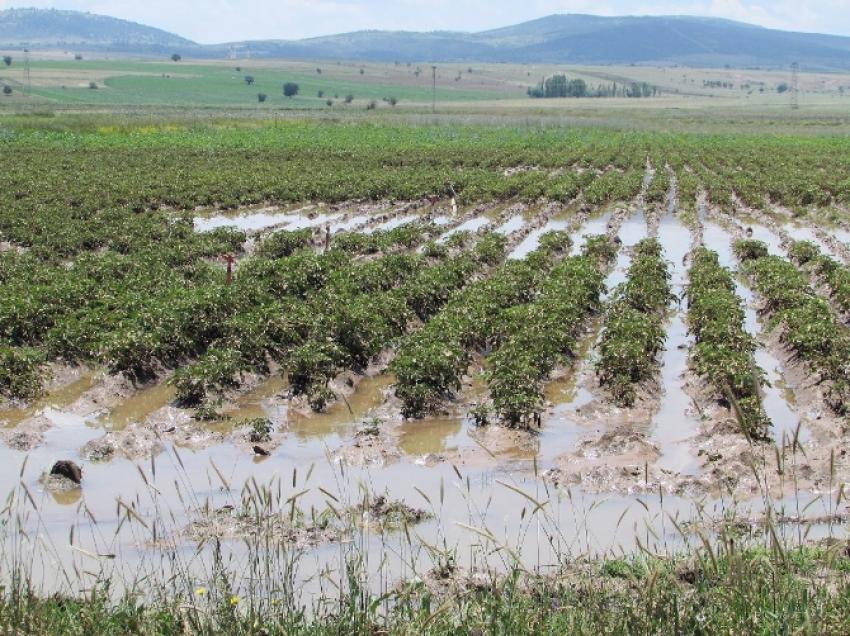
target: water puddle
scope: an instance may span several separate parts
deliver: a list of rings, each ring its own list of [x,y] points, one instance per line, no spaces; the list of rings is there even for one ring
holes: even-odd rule
[[[430,418],[422,420],[407,420],[401,426],[400,448],[406,455],[419,457],[431,454],[440,454],[450,450],[457,450],[461,442],[466,424],[465,418],[455,417],[448,417],[444,418]]]
[[[332,234],[354,230],[360,226],[368,223],[370,217],[367,215],[356,215],[346,219],[335,222],[330,224],[330,230]]]
[[[834,257],[840,257],[827,243],[822,240],[812,228],[789,224],[783,227],[787,233],[796,241],[807,241],[814,244],[825,254]]]
[[[166,406],[173,401],[176,395],[176,389],[165,381],[161,383],[142,389],[106,413],[99,416],[96,421],[99,426],[108,431],[118,431],[123,430],[133,423],[143,424],[148,416],[161,408]]]
[[[619,231],[619,236],[622,241],[623,247],[632,247],[647,237],[648,230],[646,220],[642,210],[637,210],[624,220]]]
[[[675,308],[667,330],[666,347],[662,357],[661,380],[664,391],[660,408],[653,421],[652,441],[663,451],[657,463],[660,468],[683,474],[695,474],[700,464],[690,451],[687,442],[699,432],[699,422],[691,413],[691,399],[684,390],[684,376],[688,368],[689,352],[693,345],[685,323],[684,308],[680,305]],[[683,295],[687,280],[686,257],[690,251],[692,238],[690,231],[675,216],[665,215],[659,222],[658,239],[662,245],[666,257],[672,264],[671,290],[678,298]]]
[[[783,256],[785,252],[782,246],[780,237],[769,228],[765,226],[756,224],[746,224],[745,227],[752,229],[752,238],[764,242],[768,247],[769,253],[772,255]]]
[[[418,221],[421,217],[417,215],[412,215],[410,216],[399,216],[374,226],[366,227],[361,231],[365,234],[370,234],[376,231],[380,231],[385,232]]]
[[[842,228],[838,227],[839,228],[830,228],[825,231],[832,233],[833,236],[846,245],[850,248],[850,231],[846,230]]]
[[[507,236],[523,228],[526,222],[523,216],[518,215],[510,218],[496,229],[495,233]]]
[[[584,247],[588,236],[602,234],[606,233],[610,221],[614,212],[612,208],[600,215],[595,216],[587,220],[581,227],[574,237],[571,255],[580,253]]]
[[[489,225],[493,221],[486,217],[476,217],[466,221],[446,232],[438,238],[438,242],[442,243],[452,236],[462,232],[475,232]]]
[[[50,392],[27,407],[4,410],[0,411],[0,426],[13,427],[25,420],[35,416],[47,409],[61,411],[73,403],[94,386],[96,378],[95,373],[87,372],[78,379],[64,387]]]
[[[354,394],[343,400],[339,400],[330,405],[325,413],[302,414],[292,410],[288,412],[289,431],[298,438],[305,440],[332,436],[339,437],[351,432],[354,424],[366,418],[385,402],[385,392],[396,382],[392,375],[387,374],[363,379],[358,385]]]
[[[522,260],[538,248],[542,236],[549,232],[556,231],[563,231],[569,228],[570,223],[566,218],[560,219],[551,219],[543,226],[530,232],[509,255],[507,259],[514,260]]]
[[[252,212],[239,212],[231,214],[224,214],[208,217],[195,217],[194,222],[195,230],[199,232],[205,232],[224,227],[231,227],[248,232],[252,232],[279,227],[291,230],[310,228],[325,225],[342,217],[342,213],[316,213],[311,211],[315,209],[312,205],[292,211],[281,211],[276,208],[267,208]]]

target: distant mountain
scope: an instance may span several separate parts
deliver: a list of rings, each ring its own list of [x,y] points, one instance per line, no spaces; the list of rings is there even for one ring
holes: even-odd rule
[[[106,50],[119,52],[148,54],[198,49],[198,45],[186,39],[162,30],[115,18],[73,11],[26,9],[11,9],[0,12],[0,48],[25,48],[41,49],[70,48],[77,50]]]
[[[669,65],[783,68],[796,61],[806,70],[850,70],[850,37],[778,31],[724,19],[680,16],[648,16],[602,17],[576,14],[554,15],[512,26],[477,33],[365,31],[298,40],[276,40],[237,42],[205,46],[160,30],[112,18],[69,11],[14,9],[0,12],[0,47],[69,48],[146,55],[176,52],[199,57],[223,58],[232,55],[260,58],[343,59],[414,62],[476,61],[481,62]]]

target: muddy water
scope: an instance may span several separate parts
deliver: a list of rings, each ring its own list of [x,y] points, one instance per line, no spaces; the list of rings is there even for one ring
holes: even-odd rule
[[[368,234],[378,231],[388,231],[420,220],[420,215],[411,215],[409,216],[399,216],[374,226],[364,228],[361,233]]]
[[[541,227],[530,232],[509,255],[508,258],[512,260],[520,260],[525,258],[532,252],[538,248],[542,236],[549,232],[558,231],[564,231],[570,227],[570,221],[565,217],[551,219]]]
[[[449,237],[462,232],[475,232],[491,224],[492,220],[486,217],[475,217],[446,232],[438,238],[438,242],[445,242]]]
[[[608,224],[613,216],[614,210],[609,209],[603,213],[595,216],[586,221],[575,235],[571,254],[576,254],[581,252],[586,242],[587,236],[602,234],[606,232]]]
[[[783,228],[794,241],[808,241],[813,243],[818,246],[821,251],[832,256],[836,256],[832,249],[823,241],[818,237],[816,233],[812,228],[789,224],[783,227]]]
[[[234,227],[248,232],[257,231],[278,226],[286,226],[296,229],[304,227],[312,227],[327,221],[331,218],[336,218],[340,215],[320,213],[320,208],[310,205],[305,206],[295,206],[287,208],[269,207],[246,211],[244,210],[208,216],[199,216],[194,219],[195,230],[199,232],[205,232],[224,227]]]
[[[405,421],[401,427],[401,438],[399,444],[401,451],[407,455],[415,457],[445,453],[449,451],[457,451],[463,442],[463,438],[471,425],[464,417],[446,417],[444,418],[430,418],[420,421]]]
[[[132,423],[144,423],[149,415],[172,402],[177,394],[175,388],[166,382],[162,382],[153,386],[142,389],[137,393],[106,413],[99,416],[96,420],[97,424],[109,431],[118,431],[124,429]]]
[[[76,401],[79,397],[93,386],[96,380],[96,375],[91,372],[86,372],[78,379],[64,387],[50,392],[27,407],[0,410],[0,426],[14,427],[24,420],[42,413],[46,410],[61,411]]]
[[[375,410],[383,404],[387,393],[394,382],[393,375],[386,374],[362,380],[353,395],[332,404],[325,413],[313,414],[314,413],[303,414],[293,411],[289,412],[289,431],[300,439],[314,439],[335,436],[339,437],[353,430],[353,425],[369,418]]]
[[[523,228],[526,222],[522,215],[516,215],[506,221],[495,230],[496,233],[507,236]]]
[[[689,353],[692,344],[685,321],[685,307],[677,303],[667,330],[666,348],[662,358],[661,376],[664,393],[659,411],[653,422],[652,441],[663,451],[657,465],[663,469],[685,474],[695,473],[699,463],[688,448],[688,440],[699,432],[699,423],[693,413],[691,400],[684,388],[684,375],[687,370]],[[685,260],[691,249],[692,239],[690,231],[673,215],[665,215],[659,223],[658,238],[672,267],[671,290],[680,299],[685,291],[687,280],[687,266]]]
[[[783,249],[780,237],[769,228],[763,225],[755,224],[744,224],[753,230],[752,238],[766,243],[770,254],[780,256],[785,255],[785,250]]]

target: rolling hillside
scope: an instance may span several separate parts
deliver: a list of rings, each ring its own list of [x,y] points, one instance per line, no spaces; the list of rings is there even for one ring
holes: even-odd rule
[[[0,48],[11,49],[28,47],[33,49],[70,48],[77,50],[117,51],[131,53],[156,53],[175,50],[197,50],[199,46],[186,39],[159,29],[111,17],[72,11],[25,9],[11,9],[0,12]]]
[[[612,64],[757,67],[770,68],[786,67],[796,61],[806,70],[850,70],[850,38],[846,37],[778,31],[722,19],[677,16],[635,17],[602,17],[586,15],[553,15],[517,25],[478,33],[364,31],[306,39],[238,42],[204,46],[160,30],[112,18],[76,12],[28,9],[0,11],[0,48],[28,47],[123,52],[141,55],[155,55],[172,52],[210,58],[238,57],[312,59],[356,59],[380,62],[462,61],[528,63]]]

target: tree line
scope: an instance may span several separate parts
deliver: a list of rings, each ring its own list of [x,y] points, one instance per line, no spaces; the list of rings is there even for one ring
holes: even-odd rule
[[[537,86],[528,88],[527,93],[531,98],[559,98],[622,97],[638,98],[645,97],[654,97],[662,92],[657,87],[644,82],[600,84],[592,88],[582,79],[569,79],[564,75],[554,75],[548,78],[544,78]]]

